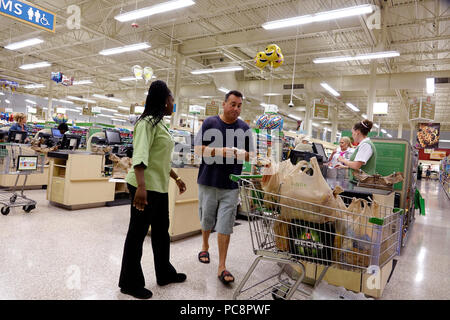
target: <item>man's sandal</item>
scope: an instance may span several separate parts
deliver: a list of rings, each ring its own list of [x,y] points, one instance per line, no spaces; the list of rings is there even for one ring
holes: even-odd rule
[[[201,263],[205,263],[206,264],[210,263],[210,259],[209,252],[207,251],[200,251],[198,255],[198,259]],[[206,260],[201,260],[203,259],[208,259]]]
[[[234,276],[228,271],[227,270],[223,270],[220,276],[218,276],[218,277],[223,284],[226,285],[230,284],[230,283],[234,282]],[[226,280],[225,277],[232,277],[233,279],[231,280]]]

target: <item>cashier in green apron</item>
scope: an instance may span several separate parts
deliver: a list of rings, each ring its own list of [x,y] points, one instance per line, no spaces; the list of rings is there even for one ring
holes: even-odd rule
[[[377,155],[375,147],[371,140],[367,136],[372,128],[373,124],[372,122],[366,119],[366,120],[359,122],[355,124],[352,130],[352,136],[355,142],[358,143],[358,146],[352,155],[349,160],[339,156],[338,161],[345,166],[349,168],[350,174],[350,181],[355,180],[353,176],[353,170],[361,170],[370,175],[374,175],[376,167],[376,159]]]

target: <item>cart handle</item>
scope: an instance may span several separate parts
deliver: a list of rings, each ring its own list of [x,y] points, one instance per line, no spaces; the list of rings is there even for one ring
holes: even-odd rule
[[[237,182],[242,179],[260,179],[264,176],[260,175],[238,175],[230,174],[230,178],[233,182]]]

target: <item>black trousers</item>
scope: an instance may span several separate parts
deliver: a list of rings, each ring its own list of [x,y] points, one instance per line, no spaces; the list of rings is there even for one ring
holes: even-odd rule
[[[176,271],[169,261],[170,257],[170,239],[168,231],[169,225],[168,200],[168,194],[155,192],[151,191],[147,191],[147,200],[148,204],[143,211],[138,211],[135,207],[131,206],[131,214],[129,227],[125,242],[119,283],[119,287],[124,288],[141,288],[145,287],[145,280],[141,265],[143,245],[146,236],[151,225],[151,239],[153,251],[156,277],[157,281],[164,281],[173,277],[176,275]],[[128,184],[128,188],[130,192],[130,196],[133,201],[136,192],[136,188]]]

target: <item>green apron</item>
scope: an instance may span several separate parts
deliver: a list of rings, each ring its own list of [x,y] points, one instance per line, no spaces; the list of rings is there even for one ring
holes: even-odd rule
[[[370,175],[374,175],[376,173],[375,168],[376,170],[376,160],[377,154],[376,149],[374,145],[371,140],[369,140],[364,143],[368,143],[371,147],[373,153],[371,157],[360,169],[366,173]],[[353,153],[350,158],[350,161],[354,161],[359,150],[359,149],[360,144],[355,151]],[[356,181],[353,175],[353,169],[349,169],[349,173],[350,181]]]

